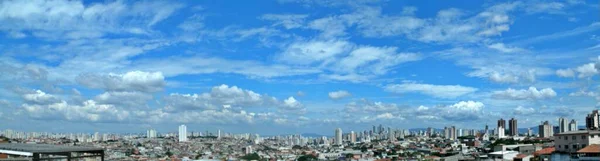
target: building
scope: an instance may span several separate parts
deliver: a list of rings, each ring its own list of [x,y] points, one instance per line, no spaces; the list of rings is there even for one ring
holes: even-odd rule
[[[152,129],[151,129],[147,130],[147,132],[146,137],[149,138],[156,138],[157,137],[156,130]]]
[[[245,154],[249,154],[253,153],[253,151],[252,146],[248,146],[246,147],[245,148]]]
[[[580,131],[570,131],[562,133],[554,134],[555,138],[554,140],[556,151],[561,152],[573,153],[576,152],[585,147],[592,144],[600,144],[600,131],[594,130],[582,130]]]
[[[497,135],[498,138],[504,138],[505,137],[504,134],[506,134],[502,131],[504,131],[504,128],[502,126],[498,126],[497,129],[498,132]]]
[[[573,118],[569,124],[569,131],[578,131],[578,127],[577,123]]]
[[[587,115],[586,118],[586,129],[597,130],[599,127],[599,115],[598,110],[593,110],[592,113]]]
[[[179,128],[178,138],[179,142],[186,142],[188,141],[187,134],[187,127],[184,125],[180,125]]]
[[[559,129],[558,133],[561,133],[569,131],[569,124],[567,120],[568,119],[566,119],[562,117],[561,117],[558,119]]]
[[[341,145],[343,144],[342,135],[342,130],[341,128],[337,128],[335,131],[335,144],[337,145]]]
[[[356,133],[353,131],[351,131],[350,136],[350,141],[351,143],[355,143],[357,139]]]
[[[502,119],[498,120],[498,124],[497,127],[503,127],[501,128],[506,129],[506,128],[505,124],[506,126],[506,121],[501,118]]]
[[[550,122],[546,121],[544,122],[540,125],[539,126],[539,137],[548,138],[554,135],[553,128],[549,123]]]
[[[222,135],[221,137],[221,131],[220,128],[217,132],[217,139],[221,139]]]
[[[590,144],[588,146],[577,151],[578,155],[578,159],[581,161],[596,161],[600,160],[600,145],[596,144]]]
[[[61,159],[68,160],[91,159],[104,161],[105,152],[103,148],[92,147],[78,146],[51,145],[49,144],[31,144],[9,143],[0,144],[0,160],[28,160],[32,161],[49,160],[54,160],[58,157],[61,157]]]
[[[512,117],[509,121],[510,130],[509,132],[510,136],[518,136],[518,131],[517,120],[513,118]]]

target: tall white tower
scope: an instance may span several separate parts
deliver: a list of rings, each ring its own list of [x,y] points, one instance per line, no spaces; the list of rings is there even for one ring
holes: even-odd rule
[[[185,125],[180,125],[179,128],[179,142],[186,142],[187,140],[187,129]]]
[[[341,128],[337,128],[335,131],[335,142],[337,145],[341,145],[343,144],[342,135],[342,130]]]

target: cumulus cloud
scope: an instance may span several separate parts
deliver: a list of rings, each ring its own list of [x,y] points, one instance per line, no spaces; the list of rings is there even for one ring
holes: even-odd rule
[[[141,92],[133,92],[129,91],[119,92],[112,91],[114,92],[105,92],[101,94],[96,96],[94,99],[97,103],[104,104],[109,104],[126,106],[131,107],[146,107],[147,105],[147,101],[153,100],[153,96],[149,94]]]
[[[296,112],[301,113],[305,111],[304,105],[293,97],[289,97],[282,101],[277,100],[275,97],[259,94],[253,91],[223,84],[218,86],[213,87],[210,92],[195,94],[185,94],[173,93],[163,98],[165,105],[165,110],[168,112],[177,112],[191,110],[217,110],[222,108],[225,106],[235,108],[253,108],[251,107],[277,108],[284,112]]]
[[[345,112],[350,113],[373,113],[392,112],[396,112],[400,109],[398,105],[393,103],[375,102],[370,101],[366,99],[359,99],[361,100],[351,102],[347,104],[346,105],[344,109]]]
[[[33,93],[29,93],[25,94],[22,96],[25,102],[36,104],[42,104],[42,105],[55,103],[60,101],[59,97],[55,96],[51,94],[48,94],[40,90],[37,90]]]
[[[472,121],[480,119],[486,116],[483,112],[485,106],[482,102],[474,101],[461,101],[454,104],[448,105],[443,105],[432,107],[423,106],[419,106],[416,110],[414,114],[416,118],[423,119],[441,119],[449,121],[459,121],[457,122],[466,121]],[[436,113],[441,114],[438,116],[432,116],[431,113]]]
[[[597,65],[598,67],[597,63],[589,63],[573,68],[560,69],[556,71],[556,74],[561,77],[574,77],[575,75],[579,78],[586,78],[591,77],[599,73],[598,70]]]
[[[535,111],[536,110],[530,107],[528,108],[522,106],[518,106],[518,107],[514,109],[514,114],[519,115],[526,115],[533,114]]]
[[[148,32],[146,29],[160,22],[168,17],[179,8],[184,7],[181,4],[162,1],[142,1],[134,3],[127,3],[119,1],[85,4],[80,1],[56,0],[44,0],[40,1],[2,1],[0,4],[0,19],[3,23],[0,30],[11,31],[20,31],[24,30],[33,31],[33,35],[46,38],[93,38],[100,37],[106,33],[134,33],[136,34]],[[127,18],[137,23],[128,23],[131,21],[121,21]]]
[[[79,75],[76,79],[78,83],[84,86],[91,88],[102,89],[108,91],[128,91],[151,92],[155,92],[162,91],[166,83],[165,82],[163,74],[160,72],[150,72],[136,71],[132,71],[122,74],[116,74],[112,73],[105,75],[89,74],[85,74]]]
[[[408,83],[404,83],[402,84],[393,84],[385,86],[385,91],[389,92],[398,93],[418,93],[428,95],[439,98],[454,98],[468,94],[474,92],[478,90],[477,88],[469,87],[458,85],[434,85],[430,84]]]
[[[554,97],[557,95],[555,91],[551,88],[546,88],[539,90],[537,88],[533,87],[529,87],[528,89],[521,89],[519,90],[510,88],[506,90],[500,91],[494,91],[492,97],[498,99],[518,100],[535,99],[546,99]]]
[[[329,92],[328,95],[330,99],[336,100],[344,98],[349,97],[352,95],[350,92],[344,90],[341,90],[337,91]]]
[[[83,101],[83,105],[78,105],[70,104],[65,101],[49,104],[44,105],[34,104],[23,104],[22,107],[26,113],[26,114],[35,119],[50,120],[61,120],[78,121],[101,122],[117,122],[122,121],[128,118],[129,112],[113,105],[105,104],[99,104],[92,100],[88,100],[84,102]]]

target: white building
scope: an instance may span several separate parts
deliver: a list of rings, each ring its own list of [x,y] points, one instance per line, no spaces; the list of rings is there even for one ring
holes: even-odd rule
[[[340,145],[344,144],[343,143],[342,136],[342,130],[341,128],[337,128],[335,131],[335,144]]]
[[[350,136],[350,141],[351,143],[355,143],[356,141],[356,133],[353,131],[351,131]]]
[[[559,127],[559,131],[556,133],[561,133],[569,131],[569,124],[568,120],[562,117],[561,116],[558,120]]]
[[[578,129],[577,123],[573,118],[569,124],[569,131],[577,131]]]
[[[179,137],[179,142],[184,142],[188,141],[187,134],[187,127],[184,125],[180,125],[179,128],[178,139]]]
[[[552,136],[553,136],[554,133],[553,128],[549,123],[550,122],[546,121],[544,122],[540,125],[539,126],[539,137],[548,138]]]
[[[497,129],[497,131],[500,131],[497,133],[497,137],[500,138],[504,138],[505,136],[504,130],[505,131],[503,127],[502,126],[498,126]]]
[[[148,129],[150,130],[147,130],[147,136],[146,134],[147,138],[156,138],[157,137],[156,130],[152,129]]]
[[[591,144],[600,144],[600,131],[592,130],[583,130],[579,131],[571,131],[557,134],[553,135],[555,136],[555,142],[554,140],[556,151],[563,152],[576,152],[581,149]]]

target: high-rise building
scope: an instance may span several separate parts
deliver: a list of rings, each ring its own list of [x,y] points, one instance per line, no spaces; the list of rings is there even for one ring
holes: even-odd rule
[[[568,120],[563,117],[560,117],[558,120],[559,127],[559,131],[557,132],[561,133],[569,131],[569,125]]]
[[[356,133],[353,131],[351,131],[350,136],[350,141],[351,143],[355,143],[356,141],[356,137],[357,139]]]
[[[533,130],[530,128],[528,128],[527,136],[533,136]]]
[[[586,120],[586,128],[589,129],[595,130],[599,129],[599,115],[598,110],[593,110],[592,113],[587,115]]]
[[[506,125],[505,127],[506,123],[506,121],[501,118],[502,119],[498,120],[497,128],[498,127],[503,127],[501,128],[506,129]]]
[[[511,135],[509,136],[518,136],[518,131],[517,120],[513,118],[512,117],[509,121],[510,130],[509,134]]]
[[[180,125],[179,128],[178,139],[179,137],[179,142],[186,142],[188,140],[187,135],[187,127],[184,125]]]
[[[544,122],[540,125],[539,126],[539,137],[547,138],[554,135],[553,128],[549,123],[550,122],[546,121]]]
[[[577,123],[573,118],[569,124],[569,131],[578,131],[578,127]]]
[[[497,129],[498,132],[497,135],[498,138],[504,138],[505,136],[504,130],[505,131],[503,127],[504,126],[498,126]]]
[[[218,129],[217,134],[217,139],[221,139],[221,131],[222,130]]]
[[[427,135],[428,137],[432,137],[434,133],[434,129],[432,127],[428,127],[427,130]]]
[[[343,143],[342,136],[342,130],[341,128],[337,128],[335,131],[335,144],[340,145],[344,144]]]
[[[147,130],[147,133],[146,137],[149,138],[156,138],[157,137],[156,130],[152,129],[148,129],[150,130]]]
[[[377,133],[377,129],[375,125],[373,125],[372,129],[373,127],[372,131],[373,133]]]

